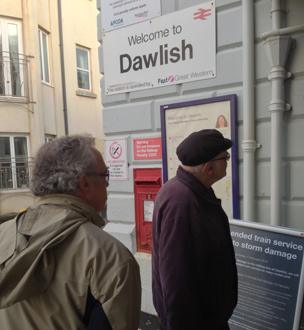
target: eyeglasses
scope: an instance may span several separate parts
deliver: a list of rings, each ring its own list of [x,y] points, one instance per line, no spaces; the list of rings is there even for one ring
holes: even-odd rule
[[[109,184],[109,182],[110,174],[108,168],[106,172],[90,172],[86,173],[86,175],[91,176],[98,176],[103,177],[105,178],[106,186],[110,185]]]
[[[228,152],[226,155],[218,158],[215,158],[209,161],[211,161],[224,160],[229,161],[230,157],[230,155]]]

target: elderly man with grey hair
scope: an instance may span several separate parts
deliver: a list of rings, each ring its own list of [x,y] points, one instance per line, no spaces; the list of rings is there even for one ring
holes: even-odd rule
[[[7,221],[0,225],[0,329],[11,330],[21,329],[25,330],[95,329],[119,329],[134,330],[138,329],[141,295],[139,267],[131,253],[118,241],[102,230],[105,221],[98,215],[105,207],[109,174],[101,154],[94,146],[92,138],[84,136],[71,136],[57,139],[42,146],[37,155],[32,180],[32,192],[39,197],[34,206],[19,214],[15,219]]]

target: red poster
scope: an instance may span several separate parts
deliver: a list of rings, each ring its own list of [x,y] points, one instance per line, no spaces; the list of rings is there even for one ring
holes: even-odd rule
[[[157,138],[146,138],[134,139],[133,142],[133,150],[134,160],[157,160],[162,158],[161,138],[159,137]]]

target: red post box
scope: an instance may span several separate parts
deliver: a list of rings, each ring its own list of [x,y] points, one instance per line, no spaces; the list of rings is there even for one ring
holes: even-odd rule
[[[161,169],[155,168],[147,168],[143,169],[134,169],[134,179],[135,205],[136,227],[137,252],[146,252],[151,253],[152,241],[152,217],[156,195],[159,190],[161,186]]]

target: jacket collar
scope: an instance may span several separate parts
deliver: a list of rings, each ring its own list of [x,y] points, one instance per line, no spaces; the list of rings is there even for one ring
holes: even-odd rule
[[[99,216],[95,209],[90,206],[77,197],[66,194],[52,194],[37,198],[34,205],[25,212],[23,219],[20,223],[18,231],[25,235],[32,235],[36,232],[43,230],[49,231],[51,226],[53,228],[59,226],[69,226],[70,221],[74,223],[75,217],[74,213],[79,214],[79,219],[82,219],[81,222],[89,221],[98,226],[101,227],[105,225],[103,218]],[[62,207],[62,213],[55,212],[58,216],[53,216],[52,221],[47,221],[47,215],[43,213],[48,211],[50,209],[46,209],[42,206],[54,206],[59,211]],[[39,221],[36,221],[38,217]]]
[[[209,202],[217,204],[221,204],[221,200],[216,197],[212,188],[212,187],[208,188],[201,183],[195,176],[185,170],[180,166],[179,165],[177,172],[177,178],[187,186],[200,198],[202,198],[209,201]]]
[[[48,195],[38,198],[35,204],[36,206],[44,204],[62,206],[69,208],[83,215],[91,222],[100,227],[104,226],[105,222],[101,216],[97,212],[94,208],[89,205],[79,198],[72,195],[64,194],[51,194],[53,195]]]

